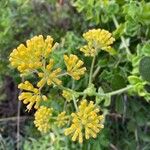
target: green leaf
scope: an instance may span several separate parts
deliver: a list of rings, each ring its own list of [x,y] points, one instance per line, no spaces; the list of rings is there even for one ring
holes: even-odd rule
[[[108,64],[108,59],[104,58],[103,58],[98,61],[98,65],[101,67],[106,67]]]
[[[96,96],[96,104],[97,104],[101,103],[104,99],[104,97],[100,96]],[[99,86],[98,93],[103,94],[104,94],[104,90],[100,87]]]
[[[113,90],[117,90],[122,88],[126,86],[125,80],[121,75],[117,74],[116,75],[115,74],[111,80],[111,86]]]
[[[84,91],[84,93],[90,96],[94,96],[93,95],[96,91],[96,89],[94,85],[95,84],[90,84]]]
[[[127,126],[128,130],[134,132],[136,127],[137,127],[136,122],[132,120],[128,122]]]
[[[113,32],[113,37],[116,39],[120,37],[122,35],[123,35],[125,27],[125,24],[120,24],[118,28]]]
[[[150,102],[148,101],[150,101],[150,94],[148,92],[144,97],[146,101]]]
[[[116,98],[115,103],[115,109],[118,113],[123,114],[124,108],[124,104],[122,96],[118,95]]]
[[[129,80],[130,84],[135,85],[139,83],[140,81],[141,83],[141,79],[138,77],[133,75],[128,77],[128,82]]]
[[[108,52],[112,55],[116,55],[117,53],[117,52],[114,48],[110,48]]]
[[[111,3],[110,1],[110,3],[106,9],[107,9],[108,16],[109,15],[111,16],[117,14],[119,10],[119,7],[117,3]]]
[[[137,35],[138,32],[140,28],[140,24],[136,21],[129,17],[127,21],[125,23],[125,33],[130,36],[133,37],[133,36]]]
[[[146,96],[147,93],[145,89],[143,84],[140,83],[136,85],[135,88],[139,95],[140,96]]]
[[[141,133],[139,137],[139,138],[145,142],[149,142],[150,140],[150,135],[142,133]]]
[[[149,83],[150,81],[150,57],[148,56],[146,56],[142,58],[140,62],[139,69],[140,74],[144,80],[148,81]]]
[[[136,113],[135,117],[136,123],[137,121],[138,126],[144,126],[147,120],[146,117],[146,113],[145,113],[141,110],[137,113],[139,114]]]
[[[128,3],[124,6],[123,11],[126,15],[126,17],[131,17],[132,19],[137,20],[139,16],[139,13],[141,13],[141,9],[139,5],[138,6],[136,1],[131,1],[133,2]]]
[[[144,54],[148,56],[150,56],[150,42],[148,43],[147,43],[143,46],[141,50],[143,53]]]
[[[144,3],[144,4],[142,8],[142,13],[141,13],[139,18],[140,18],[142,24],[149,25],[150,23],[150,3]]]
[[[106,106],[106,107],[110,105],[111,101],[111,97],[108,95],[105,97],[104,106]]]

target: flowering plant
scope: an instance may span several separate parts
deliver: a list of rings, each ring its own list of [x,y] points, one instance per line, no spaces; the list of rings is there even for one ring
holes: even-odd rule
[[[107,93],[100,87],[96,87],[93,81],[94,78],[99,69],[94,70],[97,56],[102,54],[100,52],[105,52],[111,57],[115,51],[112,46],[115,40],[110,32],[103,29],[93,29],[83,34],[83,38],[85,39],[86,45],[81,46],[80,50],[84,56],[92,59],[90,67],[86,65],[84,57],[80,57],[75,54],[63,54],[62,56],[64,61],[59,67],[53,58],[53,54],[56,50],[57,45],[51,36],[47,36],[45,40],[42,35],[36,36],[26,41],[26,45],[22,44],[12,51],[9,59],[12,67],[17,68],[21,77],[26,81],[24,81],[17,86],[22,91],[18,98],[25,104],[27,104],[27,110],[30,111],[34,107],[36,110],[34,123],[38,130],[44,133],[48,132],[53,129],[53,125],[64,129],[64,134],[71,137],[72,141],[77,141],[82,144],[84,140],[88,140],[90,138],[96,138],[98,133],[104,128],[104,124],[106,113],[103,112],[102,105],[107,106],[110,104],[111,98],[112,96],[128,91],[132,94],[133,93],[138,92],[140,96],[144,96],[148,98],[149,94],[143,90],[146,83],[139,79],[139,77],[135,78],[132,74],[128,77],[129,81],[129,85],[123,88],[113,91]],[[46,86],[50,86],[58,89],[64,99],[63,103],[64,107],[63,112],[56,113],[52,105],[49,104],[49,95],[43,91]],[[63,79],[71,77],[73,81],[80,80],[84,76],[88,76],[88,83],[83,91],[79,89],[70,88],[63,84]],[[33,77],[36,82],[32,83],[28,80],[29,75]],[[128,56],[132,63],[133,58],[130,53],[128,53]],[[74,109],[70,108],[70,104],[74,104]],[[104,100],[104,104],[100,103]],[[139,76],[138,72],[136,75]],[[65,65],[65,67],[61,66]]]

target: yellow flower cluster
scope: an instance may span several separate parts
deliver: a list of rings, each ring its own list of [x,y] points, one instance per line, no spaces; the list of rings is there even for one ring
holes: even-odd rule
[[[28,110],[30,111],[34,104],[34,108],[37,109],[39,108],[40,103],[42,99],[46,101],[47,99],[48,98],[44,95],[41,96],[39,90],[39,89],[33,87],[33,86],[29,81],[25,81],[25,82],[18,85],[18,88],[22,90],[25,90],[25,92],[22,92],[19,97],[19,100],[22,100],[24,104],[28,104],[27,107]]]
[[[48,132],[51,127],[50,125],[50,121],[52,114],[53,109],[52,108],[48,108],[44,106],[42,106],[36,111],[35,116],[35,118],[34,123],[36,127],[37,127],[39,131],[44,133]]]
[[[101,49],[109,52],[110,50],[111,52],[111,46],[109,45],[114,44],[112,43],[116,40],[111,36],[113,35],[109,32],[103,29],[93,29],[91,30],[90,30],[87,32],[83,34],[84,39],[88,42],[88,44],[80,48],[80,52],[81,50],[85,55],[86,56],[92,56],[92,57],[96,55],[97,55],[98,51],[99,50]]]
[[[60,80],[59,80],[57,76],[58,76],[61,71],[61,68],[57,68],[56,70],[52,70],[54,64],[54,60],[52,59],[50,59],[49,62],[48,66],[47,64],[46,67],[44,71],[45,72],[40,72],[39,71],[38,76],[42,78],[38,83],[37,86],[40,87],[41,87],[46,83],[49,85],[54,84],[59,85],[63,82]]]
[[[21,44],[15,49],[13,51],[10,55],[10,59],[11,65],[19,70],[21,75],[26,75],[31,72],[32,73],[37,73],[38,75],[41,79],[37,84],[38,88],[34,88],[32,84],[27,81],[25,83],[21,83],[19,86],[20,90],[21,89],[26,91],[20,94],[19,99],[23,101],[23,103],[28,104],[26,109],[30,110],[34,104],[34,108],[38,108],[42,99],[47,99],[45,95],[41,95],[40,91],[45,84],[46,83],[49,85],[53,84],[58,85],[60,85],[62,81],[58,79],[59,74],[62,70],[59,68],[53,69],[54,65],[54,60],[50,59],[49,55],[51,54],[53,47],[53,39],[51,36],[47,36],[45,40],[42,35],[38,35],[40,36],[35,36],[29,40],[26,41],[26,46],[23,44]],[[49,60],[49,63],[46,62]]]
[[[56,119],[56,123],[58,127],[62,127],[68,123],[69,116],[66,116],[66,112],[64,111],[62,112],[58,115]]]
[[[62,96],[69,102],[72,100],[72,93],[66,90],[63,90]]]
[[[14,49],[12,53],[10,55],[9,61],[10,61],[12,66],[16,68],[23,74],[29,73],[29,72],[39,68],[42,66],[42,60],[43,58],[47,58],[51,52],[53,47],[53,38],[50,36],[46,36],[48,37],[44,40],[43,36],[41,35],[31,38],[31,39],[26,41],[26,47],[24,44],[20,44],[17,48],[18,49]]]
[[[84,63],[83,61],[79,60],[79,58],[75,55],[71,54],[70,56],[64,55],[64,59],[67,69],[68,74],[71,76],[72,76],[73,79],[78,80],[80,79],[80,76],[84,74],[86,70],[86,68],[84,67],[82,67]]]
[[[65,126],[68,122],[70,118],[65,111],[61,112],[55,119],[52,116],[53,109],[45,107],[46,106],[41,106],[41,101],[46,101],[47,97],[41,94],[42,89],[45,84],[50,85],[61,85],[60,89],[66,89],[60,84],[62,84],[60,77],[65,75],[69,75],[75,80],[79,80],[84,73],[85,75],[86,67],[83,66],[84,62],[77,57],[78,56],[72,54],[68,55],[64,55],[64,60],[67,70],[63,74],[61,68],[56,68],[54,60],[50,55],[54,47],[53,44],[53,39],[51,36],[47,36],[45,40],[42,35],[33,37],[29,40],[27,40],[25,45],[21,44],[15,49],[13,51],[10,55],[10,59],[11,65],[19,70],[21,75],[26,75],[31,72],[37,75],[39,79],[35,88],[28,80],[19,84],[18,88],[22,90],[22,92],[19,97],[19,100],[23,101],[24,104],[27,104],[27,109],[30,111],[33,106],[36,110],[34,123],[37,128],[41,132],[45,133],[49,131],[51,127],[50,122],[52,122],[59,127]],[[99,114],[99,110],[91,100],[88,104],[87,100],[82,100],[81,104],[80,104],[77,112],[71,114],[72,118],[72,123],[70,127],[65,130],[65,135],[71,135],[73,141],[79,141],[79,143],[82,143],[84,138],[88,139],[91,137],[96,138],[97,135],[103,127],[102,121],[104,116]],[[87,42],[87,45],[83,46],[80,50],[85,53],[85,56],[95,56],[98,52],[99,48],[106,51],[109,51],[111,47],[110,45],[114,42],[114,38],[112,36],[108,31],[99,29],[93,29],[83,34],[83,36]],[[75,91],[71,90],[63,90],[62,96],[69,102],[71,101],[73,97],[78,98],[80,94]]]
[[[104,126],[102,124],[103,116],[98,114],[99,113],[99,109],[97,108],[95,108],[95,106],[91,100],[89,104],[88,105],[87,100],[83,100],[80,105],[79,107],[79,111],[75,113],[74,114],[73,112],[71,116],[73,117],[72,124],[70,127],[65,130],[65,135],[71,135],[73,141],[77,141],[78,139],[79,143],[81,143],[83,142],[83,138],[88,139],[91,137],[96,138],[97,135]]]

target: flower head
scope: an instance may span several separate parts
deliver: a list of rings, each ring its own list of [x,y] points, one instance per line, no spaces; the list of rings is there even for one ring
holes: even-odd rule
[[[91,100],[89,104],[88,104],[86,100],[83,100],[80,105],[79,107],[79,111],[75,113],[72,113],[71,116],[73,117],[72,121],[72,125],[68,128],[65,131],[65,135],[71,135],[73,141],[77,141],[78,139],[79,143],[81,143],[83,142],[83,138],[88,139],[91,137],[96,138],[97,135],[103,127],[102,122],[103,116],[98,114],[99,113],[99,109],[97,108],[95,108],[95,106]]]
[[[52,59],[50,59],[49,63],[46,67],[44,71],[45,72],[42,72],[38,73],[38,76],[42,78],[38,83],[37,86],[40,87],[41,87],[46,83],[49,85],[54,84],[59,85],[63,82],[60,80],[59,80],[57,76],[58,76],[61,71],[61,68],[57,68],[56,70],[52,70],[54,64],[54,60]]]
[[[89,56],[93,57],[97,54],[97,50],[88,44],[89,45],[85,45],[79,49],[81,50],[79,51],[82,51],[83,52],[85,56]]]
[[[80,48],[80,51],[84,52],[85,56],[92,56],[92,57],[96,55],[97,55],[98,51],[99,50],[101,49],[109,52],[110,50],[111,52],[111,46],[109,45],[114,44],[112,43],[116,40],[111,36],[113,35],[106,30],[102,29],[93,29],[91,30],[90,30],[87,32],[83,34],[84,39],[86,40],[88,44]]]
[[[52,108],[48,108],[44,106],[42,106],[36,111],[35,116],[35,118],[34,123],[36,127],[37,127],[39,131],[45,133],[49,131],[50,127],[50,118],[52,115],[53,108],[52,110]]]
[[[18,88],[26,91],[24,92],[22,92],[19,97],[19,100],[22,100],[24,104],[28,104],[27,107],[28,110],[30,111],[34,104],[34,108],[37,109],[39,108],[40,103],[42,99],[45,100],[47,100],[47,97],[44,95],[40,95],[39,89],[33,87],[33,86],[29,81],[25,81],[25,82],[18,85]]]
[[[69,116],[67,116],[65,111],[62,112],[58,115],[56,119],[56,123],[58,127],[62,127],[68,123]]]
[[[80,76],[84,74],[86,70],[86,68],[84,67],[82,67],[84,63],[83,61],[79,60],[79,58],[75,55],[71,54],[70,56],[64,55],[64,59],[67,69],[68,74],[71,76],[72,76],[73,79],[78,80],[80,79]]]
[[[72,95],[73,97],[72,93],[66,90],[63,90],[62,96],[69,102],[72,100]]]
[[[43,36],[41,35],[37,36],[35,36],[29,40],[26,41],[26,46],[23,44],[21,44],[15,49],[13,51],[10,55],[10,61],[12,66],[16,68],[23,74],[29,73],[29,72],[34,70],[37,69],[42,66],[42,60],[43,58],[47,58],[50,53],[51,53],[53,46],[53,38],[50,36],[46,36],[48,37],[44,40]]]

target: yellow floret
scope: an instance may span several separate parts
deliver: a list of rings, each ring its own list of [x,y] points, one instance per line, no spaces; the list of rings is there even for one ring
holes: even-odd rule
[[[92,57],[98,54],[99,50],[102,50],[110,52],[111,50],[111,45],[115,40],[112,36],[112,34],[106,30],[102,29],[93,29],[83,34],[84,39],[87,41],[87,45],[84,46],[80,48],[80,52],[81,50],[85,55],[86,56],[92,56]]]
[[[65,111],[62,112],[58,115],[56,119],[56,123],[58,127],[62,127],[68,123],[69,116],[67,116]]]
[[[42,72],[38,73],[38,76],[42,78],[41,79],[38,83],[37,86],[40,87],[41,87],[46,83],[49,85],[54,84],[55,85],[59,85],[63,82],[59,79],[58,78],[59,73],[60,75],[61,69],[62,68],[57,68],[56,70],[52,70],[53,64],[54,66],[54,60],[52,59],[50,59],[49,63],[46,67],[44,71],[45,72]]]
[[[48,108],[44,106],[42,106],[36,111],[35,116],[35,118],[34,123],[36,127],[37,127],[40,132],[45,133],[49,131],[51,127],[50,124],[50,118],[52,115],[53,108],[52,110],[52,108]]]
[[[79,60],[79,58],[75,55],[71,54],[70,56],[64,55],[64,59],[67,69],[68,74],[71,76],[72,76],[73,79],[78,80],[80,79],[80,76],[85,74],[86,68],[84,67],[82,67],[84,63],[83,61]]]
[[[18,69],[21,73],[21,74],[25,74],[35,70],[36,69],[40,68],[43,64],[42,63],[42,59],[47,58],[51,52],[53,47],[53,38],[50,36],[46,36],[48,37],[44,40],[43,36],[41,35],[37,36],[35,36],[29,40],[26,41],[26,47],[24,44],[20,44],[16,49],[14,49],[10,55],[10,57],[9,61],[10,61],[12,66]]]
[[[69,102],[72,100],[72,93],[66,90],[63,90],[62,96]]]
[[[65,135],[71,135],[72,137],[72,141],[79,141],[79,143],[82,143],[84,138],[87,139],[89,139],[91,137],[96,138],[98,133],[100,132],[103,127],[104,127],[102,123],[103,117],[104,116],[99,114],[99,109],[95,107],[95,106],[91,100],[88,105],[87,100],[83,100],[80,105],[79,107],[79,111],[75,113],[71,113],[73,114],[71,115],[73,119],[72,118],[72,123],[70,127],[65,130]]]
[[[22,100],[24,104],[28,104],[27,107],[28,110],[30,111],[34,104],[34,108],[37,109],[38,109],[41,101],[42,100],[46,101],[47,99],[48,98],[44,95],[40,95],[39,89],[33,87],[33,86],[29,81],[25,81],[25,82],[18,85],[18,88],[22,90],[26,90],[19,95],[19,100]]]

